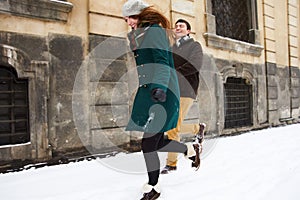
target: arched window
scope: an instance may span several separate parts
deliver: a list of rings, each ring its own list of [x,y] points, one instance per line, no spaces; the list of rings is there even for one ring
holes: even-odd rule
[[[28,79],[19,79],[16,72],[13,67],[8,67],[0,66],[0,145],[6,145],[26,143],[30,141],[29,116],[28,88]]]

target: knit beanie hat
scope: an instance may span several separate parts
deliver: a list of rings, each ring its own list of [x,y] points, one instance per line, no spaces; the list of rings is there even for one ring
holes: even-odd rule
[[[122,13],[124,17],[132,16],[133,15],[137,15],[141,13],[143,9],[144,9],[150,6],[150,5],[146,3],[141,0],[128,0],[123,6]]]

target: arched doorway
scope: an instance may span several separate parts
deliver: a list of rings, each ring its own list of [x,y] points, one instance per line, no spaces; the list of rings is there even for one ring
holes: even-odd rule
[[[225,97],[224,95],[225,109],[225,127],[223,128],[237,128],[241,127],[250,126],[252,125],[252,86],[247,83],[246,79],[229,77],[224,85],[224,90]]]
[[[30,141],[29,115],[28,89],[28,79],[21,79],[17,77],[17,73],[14,68],[8,67],[0,66],[0,145],[9,145],[26,143]]]

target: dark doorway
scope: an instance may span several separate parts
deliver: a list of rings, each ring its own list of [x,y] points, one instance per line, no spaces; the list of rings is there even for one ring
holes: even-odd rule
[[[17,73],[12,67],[8,67],[0,66],[0,145],[5,145],[18,144],[25,143],[30,141],[29,116],[28,88],[28,79],[21,79],[17,78]]]

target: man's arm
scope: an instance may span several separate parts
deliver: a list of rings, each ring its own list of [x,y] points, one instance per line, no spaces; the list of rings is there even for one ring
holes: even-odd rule
[[[196,42],[195,42],[192,49],[190,51],[187,58],[183,58],[187,61],[186,62],[175,70],[179,71],[182,75],[190,75],[199,72],[202,66],[203,60],[203,52],[200,43]]]

